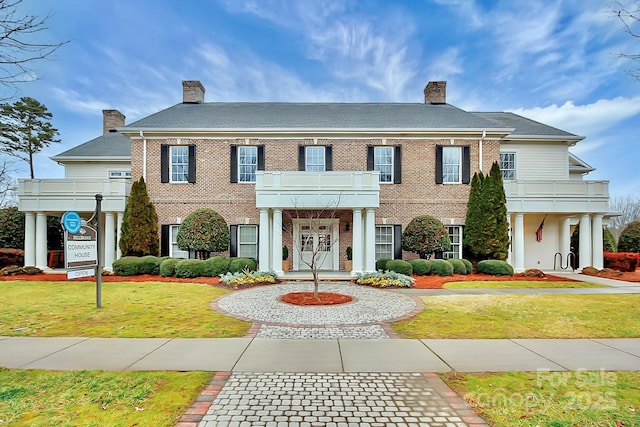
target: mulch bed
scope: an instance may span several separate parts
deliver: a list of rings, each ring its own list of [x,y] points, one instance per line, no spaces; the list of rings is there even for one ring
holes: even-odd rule
[[[622,272],[620,275],[616,274],[613,275],[604,273],[602,272],[593,276],[598,277],[608,278],[616,280],[620,280],[629,282],[640,283],[640,270],[636,270],[635,272]]]
[[[467,275],[437,276],[412,276],[416,281],[413,288],[424,289],[442,289],[444,284],[452,282],[477,281],[523,281],[564,282],[577,282],[575,280],[564,277],[549,275],[541,278],[539,277],[529,277],[518,274],[511,276],[495,276],[483,274],[471,274]]]
[[[352,296],[335,293],[325,292],[318,292],[318,296],[316,298],[313,292],[295,292],[286,294],[281,297],[281,301],[291,304],[301,306],[324,305],[335,305],[347,303],[353,300]]]

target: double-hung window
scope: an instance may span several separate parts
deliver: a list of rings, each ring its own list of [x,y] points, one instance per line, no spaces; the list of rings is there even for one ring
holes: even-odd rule
[[[169,252],[169,256],[173,258],[189,258],[189,252],[182,250],[178,247],[177,240],[177,236],[180,225],[170,225],[170,239]]]
[[[461,168],[462,164],[461,159],[461,147],[443,147],[443,161],[442,165],[443,171],[443,183],[461,183]]]
[[[258,151],[256,146],[238,146],[238,181],[241,182],[253,183],[256,179],[256,171],[258,167]]]
[[[375,227],[375,256],[376,260],[381,259],[394,259],[394,240],[393,235],[394,227],[391,225],[381,225]]]
[[[189,157],[188,146],[170,146],[170,182],[175,183],[184,182],[188,182],[189,170]]]
[[[311,171],[322,172],[326,170],[325,167],[325,153],[326,149],[325,146],[305,146],[305,171]]]
[[[500,167],[502,174],[502,178],[505,180],[512,180],[516,179],[516,161],[514,152],[501,152],[500,155]]]
[[[462,258],[462,226],[447,226],[448,231],[451,243],[450,250],[443,253],[443,259],[451,259],[453,258],[458,259]]]
[[[237,253],[238,257],[257,259],[258,247],[258,227],[255,225],[238,225],[238,249]]]
[[[389,146],[375,146],[374,149],[374,166],[373,171],[380,171],[380,183],[393,183],[393,147]]]

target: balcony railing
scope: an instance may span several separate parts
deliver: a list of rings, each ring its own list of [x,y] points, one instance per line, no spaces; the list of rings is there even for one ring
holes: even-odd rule
[[[608,212],[608,202],[609,196],[608,181],[555,180],[514,180],[504,182],[505,194],[509,211],[514,212],[520,211],[525,212],[531,211],[540,212]]]

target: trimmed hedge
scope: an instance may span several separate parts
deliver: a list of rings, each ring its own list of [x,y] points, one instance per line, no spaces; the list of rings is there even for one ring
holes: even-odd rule
[[[139,258],[138,269],[138,274],[142,274],[159,275],[160,265],[163,260],[153,255],[143,256],[143,257]]]
[[[429,261],[424,259],[417,259],[410,261],[413,271],[414,275],[423,276],[431,274],[431,265]]]
[[[178,258],[169,258],[164,260],[160,263],[159,272],[160,276],[165,277],[171,277],[175,276],[175,267],[177,263],[184,259]]]
[[[216,277],[229,272],[229,268],[230,260],[223,256],[216,256],[203,261],[202,272],[203,276],[208,277]]]
[[[248,258],[232,258],[229,263],[229,272],[234,273],[240,272],[247,268],[252,271],[256,271],[257,267],[257,264],[255,260]]]
[[[471,262],[469,260],[465,259],[461,259],[461,260],[465,265],[467,272],[467,274],[472,274],[473,272],[473,266]]]
[[[388,270],[386,266],[386,264],[392,259],[380,259],[376,261],[376,270],[379,271],[383,271]]]
[[[202,276],[202,265],[203,261],[196,259],[185,259],[179,261],[175,266],[175,276],[181,278],[191,278],[198,277]]]
[[[441,259],[430,260],[431,268],[431,273],[441,276],[449,276],[453,274],[454,269],[452,264],[445,260]]]
[[[631,252],[622,252],[618,253],[612,252],[604,252],[604,267],[618,270],[628,272],[634,272],[637,268],[640,256],[640,254]]]
[[[139,271],[139,266],[141,262],[139,257],[131,256],[124,256],[117,260],[112,264],[113,271],[115,275],[124,276],[131,276],[140,274]]]
[[[454,274],[465,275],[467,274],[467,268],[465,264],[459,259],[447,259],[446,261],[450,263],[452,265]]]
[[[392,271],[409,276],[411,276],[413,270],[411,265],[409,262],[402,260],[392,260],[386,263],[386,270]]]
[[[484,260],[477,263],[476,269],[478,273],[501,276],[499,275],[513,275],[514,271],[512,267],[507,262],[499,260]]]

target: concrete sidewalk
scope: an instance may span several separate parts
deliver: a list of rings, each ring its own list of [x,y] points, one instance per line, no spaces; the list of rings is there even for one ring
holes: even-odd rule
[[[563,370],[621,370],[640,371],[640,339],[533,339],[487,340],[483,339],[363,340],[336,339],[332,340],[291,340],[252,338],[203,339],[143,339],[0,337],[0,366],[23,369],[137,371],[151,370],[308,373],[399,372],[457,372]]]

